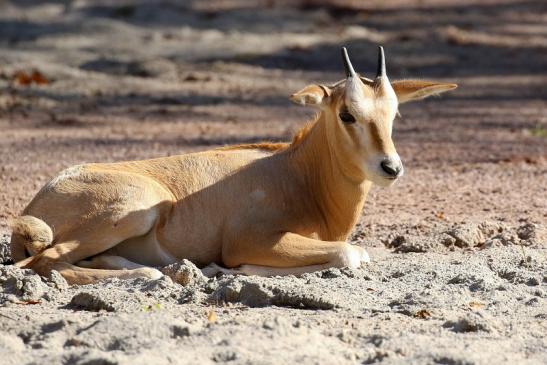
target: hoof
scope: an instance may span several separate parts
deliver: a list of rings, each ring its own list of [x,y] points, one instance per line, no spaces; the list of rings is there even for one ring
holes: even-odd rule
[[[143,276],[150,279],[155,280],[162,278],[164,275],[162,272],[154,268],[141,268],[143,269],[138,269],[140,273]]]

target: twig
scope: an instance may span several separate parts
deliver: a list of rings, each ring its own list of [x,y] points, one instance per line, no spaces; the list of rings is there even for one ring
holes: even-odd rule
[[[16,321],[17,319],[11,317],[7,315],[0,313],[0,316]]]

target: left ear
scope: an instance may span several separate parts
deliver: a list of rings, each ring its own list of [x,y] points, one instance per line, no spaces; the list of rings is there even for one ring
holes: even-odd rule
[[[312,84],[307,86],[303,89],[295,93],[290,96],[290,100],[297,104],[304,105],[309,105],[318,106],[323,105],[325,101],[332,93],[332,89],[328,86]]]
[[[457,84],[445,83],[439,83],[430,81],[414,80],[403,80],[392,82],[391,84],[396,94],[400,104],[410,101],[423,99],[429,96],[439,94],[457,88]]]

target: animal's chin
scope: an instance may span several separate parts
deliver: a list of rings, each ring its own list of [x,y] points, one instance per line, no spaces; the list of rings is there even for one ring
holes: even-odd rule
[[[399,178],[394,178],[382,176],[375,175],[372,179],[369,179],[375,184],[382,187],[388,187],[394,184],[398,179]]]

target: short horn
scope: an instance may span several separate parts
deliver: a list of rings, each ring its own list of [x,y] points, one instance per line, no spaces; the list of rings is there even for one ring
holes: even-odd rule
[[[386,71],[385,59],[384,50],[382,46],[379,46],[378,51],[378,60],[377,73],[376,78],[383,78],[383,77],[387,76]]]
[[[351,63],[346,47],[342,47],[342,57],[344,65],[346,75],[348,78],[351,77],[355,76],[355,71]]]

